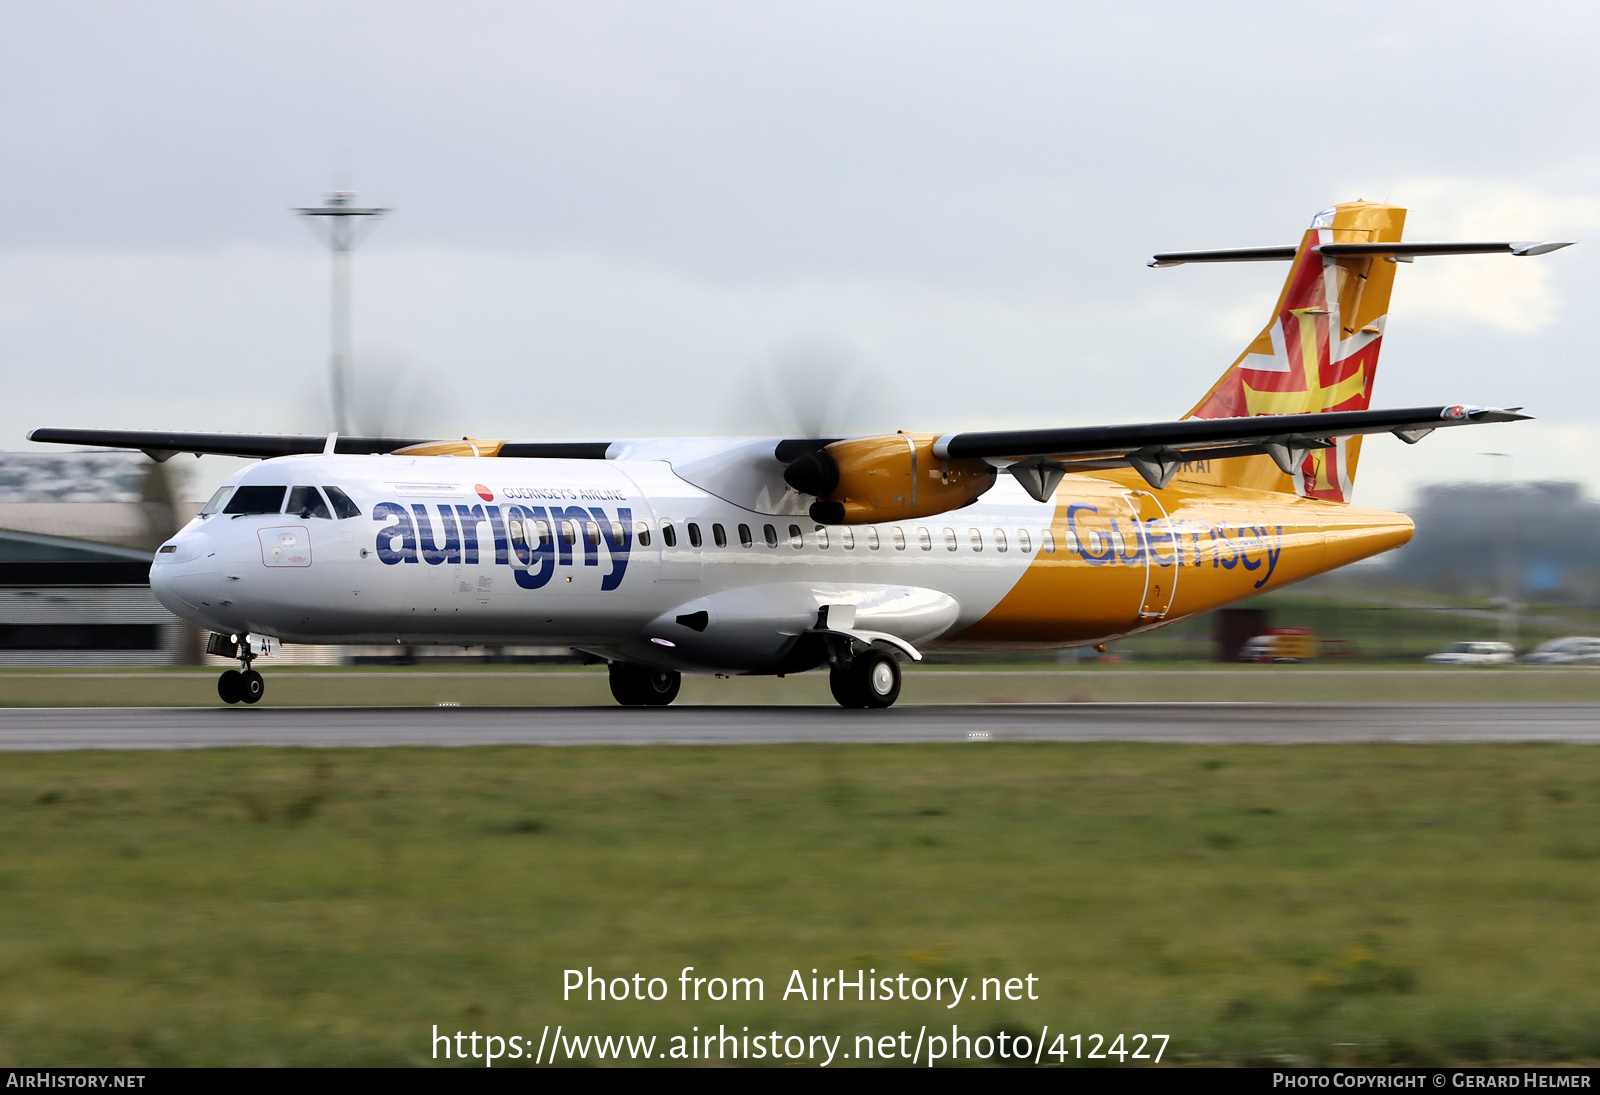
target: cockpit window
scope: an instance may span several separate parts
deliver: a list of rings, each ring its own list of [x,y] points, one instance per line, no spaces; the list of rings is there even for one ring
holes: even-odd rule
[[[283,486],[239,486],[223,511],[226,514],[274,514],[281,511],[287,487]]]
[[[361,511],[345,492],[335,486],[324,485],[323,489],[326,493],[338,518],[343,519],[361,516]]]
[[[331,514],[317,489],[311,486],[297,486],[291,489],[286,512],[305,518],[308,517],[326,519],[333,519]]]
[[[223,486],[217,490],[200,511],[200,516],[207,516],[218,512],[221,508],[223,503],[234,488],[227,486]]]

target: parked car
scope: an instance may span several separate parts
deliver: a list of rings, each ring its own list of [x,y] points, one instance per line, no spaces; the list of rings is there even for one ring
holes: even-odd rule
[[[1444,665],[1502,665],[1515,663],[1515,653],[1513,647],[1509,643],[1494,641],[1468,641],[1449,644],[1443,651],[1426,656],[1425,663]]]
[[[1569,665],[1573,666],[1600,665],[1600,638],[1574,636],[1548,641],[1524,656],[1523,661],[1531,665]]]

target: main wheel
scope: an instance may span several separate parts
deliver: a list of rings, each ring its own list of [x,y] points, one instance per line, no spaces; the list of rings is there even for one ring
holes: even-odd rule
[[[673,702],[681,688],[681,675],[676,671],[658,670],[623,662],[612,662],[609,667],[609,684],[614,697],[619,704],[627,706],[664,706]]]
[[[893,656],[883,650],[869,650],[853,658],[849,666],[833,669],[830,673],[830,688],[837,702],[848,708],[887,708],[895,702],[900,692],[901,676],[898,663]]]
[[[244,697],[244,688],[241,672],[232,668],[223,672],[218,678],[217,687],[218,694],[222,701],[228,704],[236,704]]]
[[[252,669],[239,674],[240,678],[241,692],[240,699],[247,704],[253,704],[259,701],[264,694],[264,680],[260,674]]]

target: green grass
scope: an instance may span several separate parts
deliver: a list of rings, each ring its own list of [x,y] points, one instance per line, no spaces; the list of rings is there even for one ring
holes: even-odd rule
[[[1600,1058],[1600,949],[1593,945],[1600,880],[1600,752],[1573,746],[1284,747],[978,744],[835,747],[291,750],[6,755],[0,782],[0,1061],[7,1065],[398,1064],[427,1062],[431,1028],[537,1036],[546,1023],[579,1032],[681,1033],[720,1024],[789,1033],[888,1033],[921,1027],[1171,1034],[1167,1061],[1342,1063],[1568,1061]],[[1039,976],[1039,1001],[961,1005],[781,1002],[789,971],[840,968],[957,976]],[[592,1003],[559,999],[563,968],[675,978],[689,964],[703,975],[765,977],[764,1004]]]

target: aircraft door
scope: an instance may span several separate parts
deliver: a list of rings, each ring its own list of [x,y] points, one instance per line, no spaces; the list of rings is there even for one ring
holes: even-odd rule
[[[1171,608],[1178,576],[1180,558],[1178,541],[1169,516],[1155,495],[1145,491],[1129,491],[1124,493],[1137,521],[1137,529],[1146,566],[1146,578],[1139,613],[1141,620],[1159,619],[1165,616]]]

